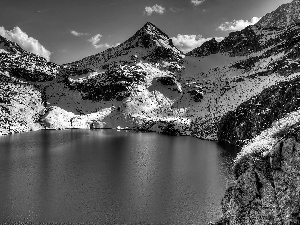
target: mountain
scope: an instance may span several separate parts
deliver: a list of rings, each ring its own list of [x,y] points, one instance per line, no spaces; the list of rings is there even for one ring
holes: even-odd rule
[[[102,127],[129,127],[133,129],[153,130],[170,133],[172,129],[168,126],[174,121],[185,128],[190,120],[182,119],[187,122],[181,123],[181,116],[185,111],[171,106],[183,96],[189,101],[195,102],[200,100],[202,95],[201,88],[195,84],[188,84],[184,82],[179,82],[180,74],[183,69],[183,53],[176,48],[168,36],[153,24],[148,22],[131,37],[119,45],[95,55],[87,57],[81,60],[63,65],[59,79],[45,88],[45,92],[49,103],[54,107],[50,108],[44,118],[44,124],[52,128],[75,127],[88,127],[92,124]],[[60,115],[67,115],[68,111],[72,113],[72,125],[69,117],[65,116],[66,120],[62,121],[60,126],[57,122],[53,125],[54,118]],[[176,133],[186,133],[181,128],[180,130]]]
[[[171,39],[167,35],[154,25],[148,21],[146,24],[131,37],[127,40],[121,44],[115,47],[106,50],[98,54],[90,56],[78,61],[64,65],[65,67],[77,70],[91,69],[98,72],[106,69],[111,66],[113,66],[117,63],[122,65],[123,64],[131,63],[139,60],[151,62],[158,62],[162,60],[169,62],[179,61],[183,57],[183,53],[174,46]]]
[[[255,25],[257,26],[264,29],[269,28],[283,28],[287,27],[291,25],[295,25],[300,23],[300,1],[298,0],[294,0],[290,3],[284,4],[282,5],[274,11],[265,15],[265,16],[261,18],[259,22]]]
[[[44,82],[46,83],[55,80],[61,68],[54,63],[48,62],[44,58],[23,50],[19,45],[1,36],[0,37],[0,116],[0,134],[7,134],[31,131],[34,130],[43,129],[39,122],[40,116],[44,114],[44,107],[46,100],[43,91],[43,87],[37,83]]]
[[[59,66],[47,62],[42,58],[29,53],[23,50],[15,44],[3,39],[1,56],[3,60],[1,68],[5,74],[23,81],[48,81],[42,88],[46,99],[50,106],[47,115],[57,107],[77,115],[87,115],[109,109],[122,118],[122,124],[126,124],[124,116],[143,118],[161,120],[165,118],[172,118],[179,121],[187,121],[190,133],[195,136],[208,139],[217,139],[218,124],[225,115],[264,90],[277,83],[287,81],[300,70],[299,57],[299,24],[289,23],[284,28],[269,26],[264,27],[260,24],[275,21],[279,11],[282,17],[288,18],[295,14],[299,1],[294,2],[284,5],[266,16],[257,24],[236,32],[232,32],[221,42],[212,39],[185,55],[175,47],[170,38],[162,31],[153,24],[148,22],[131,37],[119,45],[78,61]],[[84,127],[91,123],[100,119],[86,120]]]
[[[0,72],[5,73],[10,76],[27,81],[34,81],[32,82],[40,81],[48,81],[54,79],[58,73],[60,67],[54,63],[49,62],[44,58],[31,53],[24,50],[17,44],[1,36],[0,37]]]
[[[253,52],[256,52],[262,49],[262,47],[259,42],[259,36],[256,29],[250,26],[240,31],[230,33],[229,36],[220,42],[217,42],[214,38],[204,43],[199,47],[194,49],[186,54],[188,56],[193,56],[198,57],[207,56],[211,54],[221,53],[225,53],[231,56],[244,56],[249,54]]]
[[[211,54],[222,53],[228,54],[231,56],[244,56],[254,52],[257,52],[267,48],[277,43],[278,44],[282,40],[288,41],[286,36],[282,35],[283,30],[292,28],[291,26],[297,27],[300,22],[300,0],[295,0],[290,3],[282,5],[274,11],[267,14],[258,21],[255,25],[249,26],[243,30],[230,33],[229,36],[220,42],[218,42],[214,39],[209,40],[199,47],[194,49],[186,54],[189,56],[193,56],[198,57],[207,56]]]
[[[250,57],[245,61],[238,62],[238,68],[251,69],[260,66],[264,69],[262,79],[275,75],[287,78],[270,86],[266,86],[263,91],[246,100],[236,108],[226,113],[221,119],[218,125],[218,140],[243,146],[234,164],[234,181],[228,188],[222,201],[223,217],[214,224],[300,224],[299,195],[299,162],[300,142],[299,137],[300,121],[299,82],[300,69],[299,58],[299,37],[300,27],[298,22],[300,1],[294,1],[288,4],[283,5],[273,12],[266,15],[253,27],[259,29],[259,34],[270,33],[269,37],[262,35],[263,53]]]

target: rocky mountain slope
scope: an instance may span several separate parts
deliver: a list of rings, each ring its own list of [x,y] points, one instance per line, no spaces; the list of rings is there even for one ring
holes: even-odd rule
[[[218,137],[219,141],[228,142],[234,144],[243,144],[260,134],[264,130],[270,128],[274,122],[291,112],[298,110],[300,103],[299,89],[300,81],[299,77],[298,77],[289,81],[283,82],[266,89],[258,95],[241,104],[235,111],[231,111],[224,116],[219,124]]]
[[[40,124],[40,117],[44,112],[44,101],[42,93],[38,86],[29,84],[25,82],[14,80],[4,74],[0,73],[0,135],[31,131],[34,130],[42,129],[42,126]]]
[[[236,109],[239,105],[262,92],[266,88],[284,81],[288,81],[293,78],[298,76],[300,70],[299,57],[299,25],[292,24],[283,28],[267,28],[261,29],[258,25],[250,26],[241,31],[231,33],[227,38],[220,42],[217,42],[213,39],[203,44],[202,46],[191,51],[186,58],[193,56],[197,56],[201,64],[202,60],[206,65],[209,58],[224,61],[227,65],[221,65],[188,78],[197,82],[204,87],[204,97],[197,109],[195,104],[190,109],[198,112],[199,118],[195,119],[197,133],[195,135],[201,137],[207,137],[207,129],[210,134],[217,132],[218,128],[215,126],[225,114]]]
[[[0,72],[4,73],[11,76],[28,81],[36,82],[53,80],[58,73],[60,66],[53,63],[49,62],[44,58],[31,53],[24,50],[17,44],[1,36],[0,37]]]
[[[299,224],[300,220],[300,214],[299,205],[300,201],[299,190],[299,159],[299,128],[300,130],[299,121],[300,117],[299,110],[286,114],[284,117],[273,123],[272,127],[263,131],[242,149],[235,162],[234,169],[235,180],[228,188],[222,202],[223,218],[214,224]]]
[[[294,25],[298,24],[300,21],[300,11],[299,0],[294,0],[290,3],[284,4],[274,11],[265,15],[256,25],[262,28],[269,28],[273,27],[278,28],[283,28],[287,26]]]
[[[221,120],[218,131],[219,140],[237,144],[244,145],[235,162],[234,168],[235,180],[228,188],[222,202],[223,218],[214,224],[300,224],[300,218],[299,204],[300,200],[299,193],[299,118],[299,74],[299,49],[298,45],[299,25],[290,18],[299,18],[298,10],[300,5],[300,1],[294,1],[289,4],[283,5],[273,12],[265,16],[256,26],[263,30],[276,30],[275,42],[267,51],[271,50],[272,62],[269,66],[280,75],[290,77],[287,81],[277,83],[245,102],[232,111],[227,113]],[[278,52],[282,56],[278,59],[274,57]]]
[[[180,134],[185,134],[190,121],[184,117],[185,109],[171,106],[183,96],[192,102],[199,101],[202,93],[201,88],[195,84],[189,84],[179,81],[180,74],[183,69],[182,65],[184,56],[173,44],[170,38],[158,28],[151,23],[147,23],[130,38],[118,46],[93,56],[88,57],[73,63],[63,65],[59,79],[55,82],[50,83],[45,89],[48,102],[55,107],[50,109],[44,119],[45,123],[51,128],[55,128],[58,124],[51,125],[48,119],[49,115],[54,116],[70,112],[74,114],[71,123],[69,117],[58,127],[63,128],[77,127],[88,128],[92,126],[101,127],[117,127],[147,130],[153,130],[161,132],[169,132],[169,127],[179,126],[179,130],[174,132]]]
[[[43,58],[23,50],[19,45],[0,36],[0,116],[0,135],[23,132],[41,129],[43,128],[40,123],[40,118],[44,113],[45,108],[44,107],[46,100],[43,90],[44,86],[40,84],[55,80],[58,75],[60,70],[60,66],[50,62],[48,62]]]

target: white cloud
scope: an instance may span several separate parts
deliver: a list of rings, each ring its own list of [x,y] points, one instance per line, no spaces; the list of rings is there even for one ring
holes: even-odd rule
[[[115,45],[111,45],[107,43],[100,43],[102,36],[101,34],[96,34],[96,35],[92,37],[89,40],[88,38],[88,42],[92,43],[92,44],[96,49],[101,48],[108,48],[115,47],[120,44],[118,43]]]
[[[234,20],[231,22],[226,22],[221,24],[217,29],[217,30],[228,31],[237,31],[241,30],[250,25],[253,25],[258,22],[261,18],[255,17],[254,17],[250,20],[252,21],[244,20]]]
[[[204,0],[191,0],[191,3],[195,5],[196,6],[200,5],[206,1]]]
[[[104,44],[99,44],[100,40],[101,41],[102,36],[101,34],[97,34],[89,39],[87,40],[92,43],[92,44],[95,48],[99,48],[103,47],[102,45]]]
[[[15,42],[20,45],[23,49],[28,51],[45,58],[45,59],[49,61],[50,59],[51,52],[49,51],[43,46],[39,43],[39,41],[31,37],[30,37],[18,27],[16,27],[11,30],[10,31],[5,29],[6,28],[0,26],[0,35],[6,38],[11,41]]]
[[[145,9],[144,13],[148,15],[148,16],[152,15],[152,13],[162,14],[160,15],[164,14],[165,10],[165,8],[157,4],[155,6],[154,4],[151,8],[150,6],[146,6]]]
[[[71,32],[71,34],[78,37],[79,36],[85,36],[89,34],[87,33],[81,33],[73,30],[69,31]]]
[[[184,35],[178,34],[177,37],[173,37],[172,40],[174,45],[179,49],[185,53],[190,51],[197,47],[201,46],[204,42],[208,41],[213,38],[205,38],[201,35]],[[215,39],[218,41],[221,41],[225,38],[221,37],[216,37]]]

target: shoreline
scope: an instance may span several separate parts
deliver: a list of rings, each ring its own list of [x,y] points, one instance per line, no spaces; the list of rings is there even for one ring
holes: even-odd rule
[[[225,141],[220,142],[216,139],[212,139],[200,137],[195,135],[182,134],[178,135],[173,135],[166,133],[156,131],[152,130],[137,129],[133,129],[127,128],[128,129],[122,128],[121,129],[115,128],[95,128],[91,129],[85,128],[77,128],[71,127],[73,128],[57,128],[59,129],[51,128],[47,128],[37,129],[28,131],[9,133],[0,133],[0,137],[2,137],[17,134],[28,133],[32,132],[45,130],[46,131],[52,131],[71,130],[91,130],[89,131],[96,130],[108,130],[127,131],[133,131],[147,133],[156,133],[164,135],[172,136],[177,137],[175,136],[181,137],[179,136],[186,137],[191,137],[206,141],[209,141],[221,143],[232,145],[236,147],[241,147],[241,146],[233,144],[229,142],[223,142]]]

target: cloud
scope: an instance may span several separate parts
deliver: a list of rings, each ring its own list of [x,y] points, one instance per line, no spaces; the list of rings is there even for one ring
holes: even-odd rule
[[[85,36],[89,34],[87,33],[82,33],[72,30],[70,31],[72,35],[79,37],[80,36]]]
[[[157,4],[155,6],[154,4],[151,8],[150,6],[146,6],[145,9],[144,13],[149,16],[153,15],[152,14],[152,13],[156,13],[161,15],[164,14],[165,10],[165,8]]]
[[[101,48],[110,48],[115,47],[121,43],[117,43],[116,45],[111,45],[107,43],[100,43],[102,36],[101,34],[96,34],[96,35],[92,37],[89,40],[88,38],[88,42],[92,43],[92,44],[96,49]]]
[[[50,59],[51,52],[49,51],[43,46],[39,43],[39,41],[31,37],[30,37],[18,27],[16,27],[11,30],[10,31],[5,29],[6,28],[0,26],[0,35],[6,38],[11,41],[15,42],[20,45],[23,49],[30,52],[45,58],[48,62]]]
[[[101,41],[102,36],[101,34],[97,34],[89,39],[87,40],[92,43],[92,44],[95,48],[99,48],[103,47],[102,45],[104,44],[99,44],[100,40]]]
[[[203,4],[205,1],[206,0],[191,0],[191,3],[195,5],[196,6]]]
[[[221,24],[217,29],[217,30],[226,31],[237,31],[241,30],[250,25],[253,25],[258,22],[261,18],[255,17],[254,17],[250,20],[252,21],[244,20],[234,20],[231,22],[226,22]]]
[[[185,53],[190,51],[197,47],[201,46],[204,42],[208,41],[213,38],[205,38],[201,35],[184,35],[178,34],[177,37],[173,37],[172,40],[174,45],[179,49]],[[221,41],[225,38],[221,37],[216,37],[215,39],[218,41]]]

